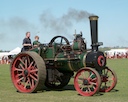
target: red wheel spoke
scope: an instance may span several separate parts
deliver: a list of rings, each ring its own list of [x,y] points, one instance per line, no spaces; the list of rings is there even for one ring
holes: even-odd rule
[[[32,66],[34,62],[32,61],[29,66],[28,68],[30,69]]]
[[[87,90],[88,88],[88,93],[92,92],[91,91],[90,87],[88,85]]]
[[[28,79],[27,81],[24,85],[24,87],[25,89],[28,84]]]
[[[98,78],[94,78],[90,80],[93,81],[95,82],[97,79]]]
[[[15,71],[23,71],[23,70],[15,67],[14,70]]]
[[[35,62],[33,67],[36,68],[36,64]]]
[[[19,58],[20,62],[25,65],[25,64],[21,58]]]
[[[32,78],[30,82],[30,78],[29,77],[28,81],[30,85],[31,88],[35,87],[34,86],[34,80]]]
[[[24,77],[24,80],[22,81],[26,82],[27,81],[27,77]]]
[[[29,71],[31,72],[29,73],[33,73],[38,72],[38,69],[34,69]]]
[[[106,69],[105,75],[107,75],[109,71],[107,70]]]
[[[94,82],[88,82],[92,85],[98,85]]]
[[[78,78],[78,81],[83,81],[85,79],[83,78]]]
[[[37,77],[38,77],[37,73],[32,74]]]
[[[26,89],[26,88],[29,83],[28,79],[24,86],[24,89]]]
[[[27,58],[25,61],[25,68],[27,68]]]
[[[34,86],[34,80],[32,79],[31,87],[33,88]]]
[[[30,76],[28,79],[28,82],[30,86],[30,88],[33,88],[34,86],[34,80],[32,78],[30,82]]]
[[[93,87],[94,91],[96,88],[94,85]]]
[[[108,77],[108,81],[113,81],[113,77],[111,76],[112,77]]]
[[[102,84],[100,84],[106,86],[106,82],[102,82]]]
[[[14,77],[19,78],[19,74],[18,74]]]
[[[28,82],[30,85],[31,87],[30,77],[28,77]]]
[[[19,66],[23,69],[25,69],[22,64],[19,64]]]
[[[17,83],[24,79],[24,77],[21,77],[21,78],[17,80]]]
[[[27,56],[28,64],[30,64],[30,60],[29,56]]]
[[[17,77],[23,76],[23,74],[21,73],[16,75],[18,76]]]
[[[85,87],[83,84],[80,84],[79,86],[82,91]]]
[[[84,78],[86,78],[84,70],[82,73],[81,71],[81,76]]]
[[[34,76],[30,74],[30,76],[33,80],[38,81],[38,79],[34,77]]]
[[[105,81],[104,86],[106,89],[107,87],[107,83]]]
[[[91,73],[89,77],[89,79],[92,79],[92,76],[95,74]]]

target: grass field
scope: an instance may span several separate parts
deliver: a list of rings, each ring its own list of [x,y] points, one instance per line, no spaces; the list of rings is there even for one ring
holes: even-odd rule
[[[44,90],[44,92],[41,92],[29,94],[25,94],[16,92],[16,90],[13,85],[10,78],[10,70],[9,65],[0,65],[0,102],[123,102],[128,101],[128,65],[128,59],[116,59],[114,60],[108,60],[107,65],[108,66],[115,70],[116,73],[118,78],[117,87],[116,85],[115,89],[108,93],[103,93],[97,94],[93,96],[89,97],[85,97],[78,95],[77,91],[75,91],[73,84],[73,77],[71,80],[69,84],[62,90],[64,91],[54,91]]]

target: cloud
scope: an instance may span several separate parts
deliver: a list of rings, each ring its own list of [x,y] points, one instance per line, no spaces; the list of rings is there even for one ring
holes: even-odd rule
[[[68,35],[68,31],[69,32],[71,27],[72,27],[74,23],[84,22],[87,21],[89,16],[94,15],[86,11],[73,9],[69,9],[67,13],[62,15],[62,16],[58,18],[53,15],[49,10],[44,11],[41,15],[40,18],[41,23],[43,28],[45,28],[57,34],[64,34]]]
[[[59,17],[57,17],[50,12],[52,11],[46,10],[39,16],[39,18],[35,21],[39,21],[39,24],[38,24],[35,22],[34,24],[33,21],[29,21],[29,20],[24,18],[18,17],[15,16],[8,19],[1,19],[0,17],[0,43],[4,42],[7,44],[4,46],[10,46],[11,43],[11,46],[18,46],[18,44],[21,45],[22,41],[25,36],[25,33],[28,31],[30,31],[32,34],[31,38],[35,38],[34,37],[37,32],[44,32],[47,34],[48,35],[48,32],[49,32],[53,33],[54,35],[52,36],[61,35],[65,35],[70,38],[73,39],[73,36],[69,33],[71,29],[74,25],[74,23],[85,22],[87,21],[89,16],[94,14],[91,14],[86,11],[73,9],[69,9],[66,13]],[[48,31],[46,32],[44,31]]]
[[[0,19],[0,41],[1,45],[0,43],[1,48],[0,49],[5,49],[3,50],[8,49],[6,50],[12,49],[18,46],[21,47],[22,47],[22,42],[25,36],[25,34],[28,30],[29,31],[33,34],[35,34],[36,31],[37,33],[37,29],[36,25],[23,18],[17,17],[13,17],[11,18],[4,20],[6,19]],[[32,38],[34,38],[34,35],[32,35]]]
[[[25,33],[28,31],[34,32],[37,27],[33,24],[22,18],[18,17],[15,17],[11,18],[7,20],[0,20],[0,32],[1,30],[0,35],[1,39],[2,37],[1,42],[6,41],[6,37],[7,38],[13,41],[14,40],[18,41],[17,37],[18,38],[23,37],[23,34],[25,37]]]

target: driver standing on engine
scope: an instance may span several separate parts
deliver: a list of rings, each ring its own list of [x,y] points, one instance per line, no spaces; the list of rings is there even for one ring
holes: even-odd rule
[[[40,45],[39,38],[39,36],[35,36],[35,41],[33,43],[33,47],[36,47]]]
[[[26,36],[23,40],[23,45],[22,43],[23,47],[22,49],[21,52],[26,51],[27,51],[32,48],[32,46],[30,36],[30,32],[26,32]]]

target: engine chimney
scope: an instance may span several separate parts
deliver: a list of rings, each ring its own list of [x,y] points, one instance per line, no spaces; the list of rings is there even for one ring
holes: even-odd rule
[[[102,45],[102,43],[99,43],[98,40],[98,18],[100,17],[96,16],[91,16],[89,17],[90,21],[91,35],[92,45],[91,43],[92,49],[93,51],[97,51],[98,50],[98,46]]]

